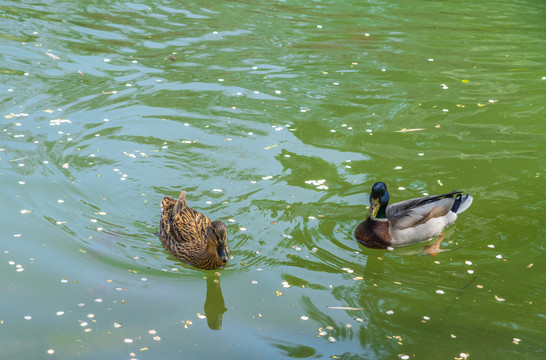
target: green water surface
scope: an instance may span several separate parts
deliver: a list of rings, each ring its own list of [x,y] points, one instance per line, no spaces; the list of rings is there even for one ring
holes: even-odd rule
[[[546,315],[545,236],[546,4],[541,0],[491,1],[222,1],[52,1],[0,1],[0,194],[2,201],[0,221],[0,359],[467,359],[543,359]],[[433,257],[420,255],[423,244],[390,251],[367,249],[357,244],[351,233],[364,218],[371,185],[379,179],[388,183],[392,201],[459,190],[471,193],[475,203],[446,231],[442,251]],[[227,225],[231,258],[226,268],[217,272],[196,270],[172,258],[157,239],[161,197],[176,196],[185,188],[190,206]]]

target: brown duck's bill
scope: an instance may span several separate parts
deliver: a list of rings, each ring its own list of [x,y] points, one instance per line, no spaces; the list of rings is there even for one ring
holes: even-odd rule
[[[227,263],[229,256],[225,248],[223,247],[217,249],[219,259],[224,263]]]

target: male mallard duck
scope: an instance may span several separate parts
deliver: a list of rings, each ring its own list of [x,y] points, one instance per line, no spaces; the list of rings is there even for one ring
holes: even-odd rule
[[[376,248],[399,247],[425,241],[441,233],[444,228],[452,224],[456,219],[458,214],[463,212],[471,205],[473,198],[468,194],[463,197],[461,191],[455,191],[445,194],[412,199],[389,205],[389,195],[386,184],[382,182],[378,182],[373,185],[370,195],[370,206],[367,218],[356,227],[355,236],[358,241],[367,247]]]
[[[229,251],[225,224],[220,221],[216,221],[212,222],[208,217],[194,210],[187,205],[186,200],[186,192],[182,190],[178,200],[165,196],[161,202],[161,209],[160,230],[159,237],[164,247],[177,258],[198,268],[205,269],[215,269],[223,266],[228,262]]]

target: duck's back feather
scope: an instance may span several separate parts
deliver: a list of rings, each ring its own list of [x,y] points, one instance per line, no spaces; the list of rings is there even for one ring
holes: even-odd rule
[[[461,191],[453,191],[449,193],[407,200],[387,206],[386,213],[390,223],[390,232],[393,240],[392,241],[394,246],[402,246],[412,243],[426,240],[441,233],[444,228],[452,224],[457,218],[456,208],[460,205]]]
[[[190,241],[198,243],[201,246],[205,246],[206,240],[207,229],[211,226],[212,222],[208,217],[198,212],[191,208],[186,204],[185,199],[180,203],[180,198],[175,202],[174,198],[165,197],[163,201],[171,210],[166,209],[163,211],[167,214],[171,214],[167,219],[163,218],[162,220],[169,223],[170,231],[173,232],[173,238],[180,242],[181,241]],[[180,211],[175,211],[177,207]]]
[[[421,203],[413,207],[407,207],[403,210],[396,212],[393,211],[389,212],[390,205],[387,208],[387,215],[392,227],[395,228],[402,229],[410,227],[414,227],[427,222],[433,218],[442,217],[449,213],[455,201],[455,198],[443,198],[439,199],[435,199],[434,201]]]
[[[463,193],[460,191],[452,191],[452,192],[444,194],[424,197],[416,198],[403,201],[394,204],[388,205],[386,210],[386,214],[389,219],[393,216],[406,210],[418,207],[425,204],[435,202],[444,198],[452,198],[457,195]]]

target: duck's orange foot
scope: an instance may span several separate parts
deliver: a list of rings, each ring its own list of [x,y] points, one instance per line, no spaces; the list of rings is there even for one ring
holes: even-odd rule
[[[425,254],[431,256],[431,257],[436,256],[440,249],[440,246],[442,239],[443,241],[444,233],[441,233],[441,234],[435,243],[425,246],[422,251],[422,254]]]

